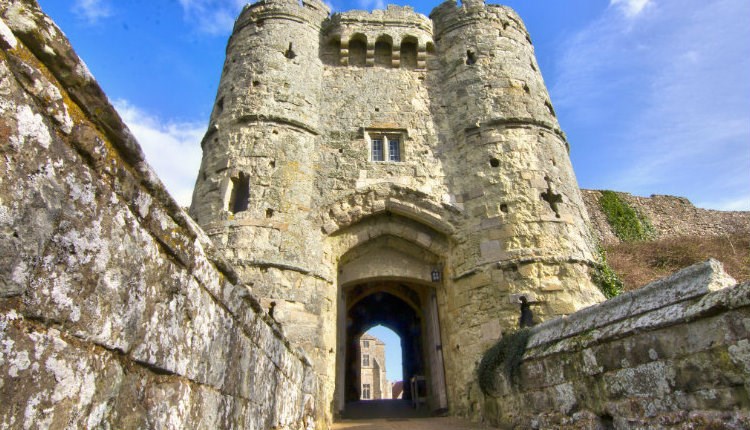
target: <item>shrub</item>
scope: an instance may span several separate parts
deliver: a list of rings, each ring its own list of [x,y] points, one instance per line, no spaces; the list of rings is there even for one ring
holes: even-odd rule
[[[489,394],[496,388],[494,385],[494,374],[502,364],[503,370],[509,382],[514,383],[517,381],[521,361],[526,349],[530,335],[530,328],[523,328],[504,336],[494,345],[486,351],[477,369],[478,382],[481,389],[485,394]]]

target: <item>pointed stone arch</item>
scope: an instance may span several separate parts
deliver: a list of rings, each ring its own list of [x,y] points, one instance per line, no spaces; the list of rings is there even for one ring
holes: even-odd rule
[[[426,216],[416,208],[429,206],[424,202],[400,207],[403,202],[390,196],[364,215],[356,217],[343,224],[327,238],[331,243],[330,251],[336,256],[338,300],[337,343],[342,346],[337,353],[336,378],[336,405],[339,412],[343,411],[347,402],[358,399],[356,339],[372,325],[382,324],[394,330],[402,338],[404,362],[403,370],[406,381],[411,376],[425,377],[428,382],[428,404],[435,410],[447,407],[447,399],[437,296],[442,293],[440,284],[432,281],[432,271],[441,269],[450,251],[450,240],[445,232],[435,229],[433,225],[450,232],[449,224],[436,215]],[[409,398],[412,394],[407,388],[404,398]]]
[[[334,235],[368,217],[379,214],[395,214],[415,221],[431,228],[448,238],[452,237],[456,231],[454,225],[458,225],[462,212],[454,206],[429,199],[425,194],[417,190],[402,187],[392,184],[379,184],[341,196],[335,201],[323,206],[320,212],[324,234]]]

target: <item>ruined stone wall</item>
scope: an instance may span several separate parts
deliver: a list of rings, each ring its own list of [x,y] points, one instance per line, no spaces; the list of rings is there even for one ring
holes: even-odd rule
[[[683,236],[718,236],[736,234],[750,234],[750,211],[722,211],[697,208],[687,198],[663,195],[654,195],[647,197],[634,196],[628,193],[618,192],[620,198],[647,218],[654,228],[657,238],[669,238]],[[601,242],[606,243],[616,243],[620,240],[615,236],[598,202],[601,192],[596,190],[582,190],[584,201],[594,228]]]
[[[310,429],[315,411],[316,377],[309,361],[283,337],[279,327],[268,317],[198,226],[180,209],[144,160],[141,150],[62,33],[32,0],[0,1],[0,265],[0,428],[199,428]]]
[[[708,428],[744,429],[750,425],[750,282],[739,285],[725,273],[717,261],[712,260],[684,269],[669,277],[566,317],[550,321],[534,328],[516,380],[512,382],[501,370],[495,374],[494,392],[475,403],[484,419],[503,428],[569,428],[661,429]]]

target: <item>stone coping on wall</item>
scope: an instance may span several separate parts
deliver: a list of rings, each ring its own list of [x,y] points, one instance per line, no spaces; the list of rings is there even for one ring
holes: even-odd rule
[[[559,352],[567,348],[564,340],[575,337],[578,344],[582,341],[581,335],[587,335],[591,342],[598,342],[606,338],[624,337],[635,332],[679,323],[700,315],[715,306],[742,306],[750,302],[750,297],[737,296],[739,291],[747,291],[750,287],[750,282],[734,289],[727,288],[736,285],[736,281],[725,273],[720,262],[710,258],[708,261],[684,268],[670,276],[653,282],[637,290],[625,293],[602,303],[581,310],[568,316],[554,319],[534,327],[527,348],[526,359],[541,357]],[[721,292],[713,295],[707,296],[710,292]]]

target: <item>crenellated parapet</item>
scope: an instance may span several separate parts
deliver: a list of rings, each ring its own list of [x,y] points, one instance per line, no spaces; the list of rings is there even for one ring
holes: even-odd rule
[[[347,66],[363,66],[368,67],[377,66],[389,68],[424,69],[428,51],[432,51],[434,47],[432,36],[432,21],[424,15],[414,12],[411,7],[388,5],[387,10],[356,11],[334,14],[323,28],[323,39],[327,45],[338,49],[338,65]]]
[[[430,17],[434,24],[434,32],[436,41],[445,33],[480,22],[484,23],[496,21],[504,32],[500,34],[516,31],[521,33],[524,39],[528,39],[529,35],[521,19],[513,9],[503,5],[487,4],[482,0],[471,0],[463,1],[460,6],[455,0],[447,0],[432,10]]]
[[[283,19],[291,21],[307,23],[319,27],[324,19],[328,17],[330,13],[330,8],[324,3],[318,0],[306,0],[302,1],[294,0],[263,0],[246,5],[235,23],[234,31],[235,33],[247,25],[254,24],[256,25],[266,19]]]

